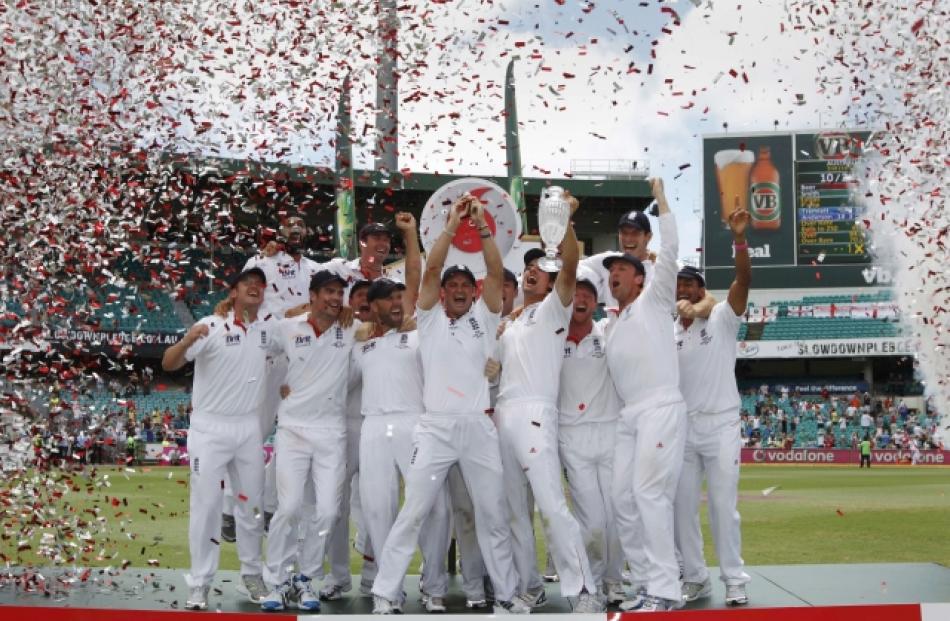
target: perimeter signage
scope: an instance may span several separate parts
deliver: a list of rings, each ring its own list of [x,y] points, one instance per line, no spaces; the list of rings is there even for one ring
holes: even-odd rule
[[[860,464],[860,454],[858,450],[838,449],[766,449],[742,448],[742,463],[767,464]],[[870,463],[880,465],[913,464],[914,454],[918,454],[917,465],[950,465],[950,451],[942,450],[924,450],[918,451],[890,449],[886,450],[872,450]]]

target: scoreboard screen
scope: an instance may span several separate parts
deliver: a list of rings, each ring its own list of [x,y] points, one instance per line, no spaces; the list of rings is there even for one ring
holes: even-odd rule
[[[799,134],[796,137],[795,171],[797,254],[797,264],[826,264],[869,263],[871,259],[860,222],[865,209],[854,202],[855,179],[852,174],[853,163],[861,154],[864,142],[868,137],[868,132]]]

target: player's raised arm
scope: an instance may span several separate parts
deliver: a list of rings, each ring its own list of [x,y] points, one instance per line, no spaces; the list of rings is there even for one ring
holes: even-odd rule
[[[437,239],[427,257],[426,268],[423,276],[417,304],[418,308],[422,310],[428,310],[434,307],[439,301],[440,295],[441,273],[452,240],[459,227],[463,216],[468,215],[470,202],[472,198],[467,192],[455,202],[450,209],[444,229]]]
[[[735,257],[735,278],[729,289],[727,300],[733,311],[738,317],[745,313],[752,276],[751,265],[745,233],[751,216],[747,210],[736,210],[729,216],[729,226],[733,233],[734,240],[733,245]]]
[[[416,220],[410,212],[400,212],[396,214],[395,224],[402,235],[405,248],[405,278],[406,290],[403,297],[404,316],[408,318],[414,314],[414,310],[419,293],[421,277],[421,256],[419,245]]]
[[[502,293],[504,272],[503,261],[490,229],[486,224],[484,206],[473,198],[471,210],[471,215],[478,229],[482,244],[482,250],[487,272],[482,285],[482,298],[487,308],[493,313],[500,313],[503,306],[503,297]]]
[[[567,307],[573,304],[576,281],[576,275],[579,258],[578,244],[572,219],[568,225],[566,233],[561,245],[561,256],[562,266],[555,283],[555,289],[563,306]],[[579,201],[566,190],[565,199],[570,203],[571,219],[579,206]]]

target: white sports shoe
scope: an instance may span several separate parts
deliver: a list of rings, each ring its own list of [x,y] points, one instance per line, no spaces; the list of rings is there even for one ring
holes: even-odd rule
[[[247,597],[250,602],[259,604],[268,593],[267,588],[260,573],[255,575],[242,575],[240,583],[236,586],[236,590]]]
[[[711,581],[707,578],[706,580],[700,583],[696,582],[684,582],[682,585],[682,591],[683,599],[687,602],[692,602],[702,598],[710,597],[712,590]]]
[[[322,600],[333,601],[342,599],[344,591],[348,590],[340,585],[334,584],[328,584],[321,588],[319,592],[319,598]]]
[[[446,612],[446,608],[444,598],[439,596],[430,596],[426,594],[423,594],[423,602],[428,613],[442,613]]]
[[[302,574],[299,574],[293,577],[293,585],[298,609],[314,612],[319,612],[321,607],[319,595],[314,592],[312,582],[310,578]]]
[[[544,606],[547,602],[546,592],[543,586],[532,592],[530,591],[520,595],[515,598],[520,600],[532,609]]]
[[[398,614],[398,609],[393,603],[383,597],[374,595],[373,597],[374,603],[373,614],[384,615]]]
[[[736,585],[727,585],[726,590],[726,606],[736,606],[747,605],[749,601],[746,587],[743,583]]]
[[[466,599],[466,608],[473,609],[484,609],[488,607],[488,602],[485,597],[479,598],[476,597],[475,599]]]
[[[261,600],[260,604],[263,611],[270,612],[275,612],[284,610],[292,604],[293,587],[289,579],[276,587]]]
[[[493,614],[497,615],[504,614],[530,614],[531,608],[520,598],[516,596],[511,601],[496,601],[493,608]]]
[[[603,601],[595,595],[585,591],[580,594],[573,606],[573,613],[601,613],[605,611],[606,607]]]
[[[645,588],[640,587],[634,592],[634,597],[629,600],[622,601],[619,605],[620,611],[630,612],[634,611],[643,606],[647,594]]]
[[[668,611],[677,609],[682,607],[683,603],[682,601],[677,602],[673,600],[669,600],[647,594],[643,599],[642,605],[638,608],[630,612],[637,613],[647,613]]]
[[[207,584],[202,586],[193,587],[189,590],[189,594],[185,604],[185,609],[192,610],[206,610],[208,606],[207,598],[210,588]]]

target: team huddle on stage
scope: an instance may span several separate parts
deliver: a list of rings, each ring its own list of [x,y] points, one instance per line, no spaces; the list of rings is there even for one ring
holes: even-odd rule
[[[646,250],[653,233],[650,218],[640,211],[627,213],[619,222],[620,250],[581,259],[572,225],[561,243],[559,272],[543,271],[543,250],[528,250],[520,282],[504,266],[480,201],[466,193],[450,207],[442,233],[429,250],[423,270],[415,219],[405,212],[395,218],[406,248],[404,282],[388,276],[383,263],[390,250],[390,230],[378,223],[360,229],[360,258],[318,264],[300,255],[301,223],[288,223],[282,251],[271,242],[231,280],[228,298],[165,353],[162,366],[169,371],[194,361],[193,411],[188,440],[191,472],[187,609],[205,609],[218,564],[223,502],[232,498],[242,592],[267,611],[320,609],[320,600],[338,600],[351,589],[349,521],[357,525],[356,548],[364,557],[360,591],[373,597],[375,614],[402,612],[406,571],[418,546],[423,559],[420,589],[427,612],[444,612],[448,585],[446,560],[451,538],[456,539],[467,607],[525,614],[547,602],[542,576],[537,567],[533,515],[537,507],[561,590],[575,612],[598,613],[611,604],[633,613],[672,610],[712,593],[698,517],[703,479],[707,479],[710,523],[729,606],[748,603],[737,504],[740,446],[740,400],[734,375],[736,335],[745,310],[751,276],[745,233],[750,216],[743,209],[730,216],[737,273],[725,301],[712,300],[699,269],[677,266],[678,233],[659,179],[652,179],[661,242],[657,256]],[[480,284],[468,266],[443,264],[460,226],[478,230],[486,273]],[[275,427],[274,457],[265,469],[262,446]],[[593,320],[600,304],[606,306],[606,319]],[[520,286],[523,305],[512,308]],[[579,203],[567,194],[572,215]],[[400,478],[406,487],[400,508]]]

